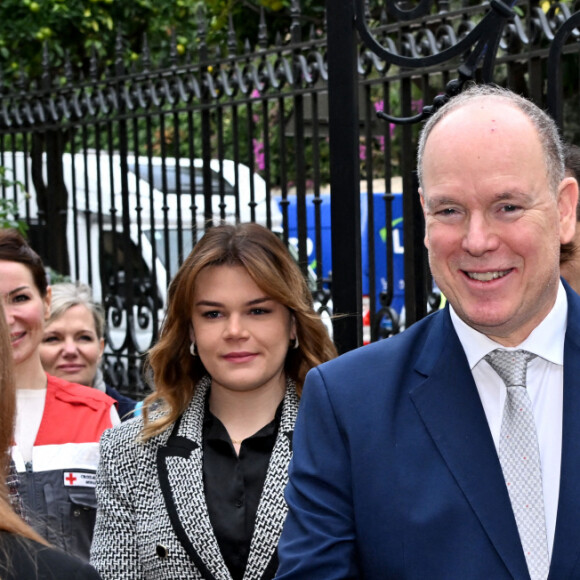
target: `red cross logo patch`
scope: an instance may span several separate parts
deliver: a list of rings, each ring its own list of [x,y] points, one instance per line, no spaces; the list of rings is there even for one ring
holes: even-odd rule
[[[94,488],[96,484],[96,473],[78,472],[71,472],[65,471],[63,475],[64,479],[63,483],[65,487],[89,487]]]

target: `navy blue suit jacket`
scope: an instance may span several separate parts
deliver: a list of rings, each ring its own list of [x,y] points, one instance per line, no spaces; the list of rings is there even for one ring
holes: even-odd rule
[[[306,381],[293,440],[294,452],[286,494],[289,512],[279,547],[280,566],[277,577],[284,579],[415,579],[480,580],[530,579],[497,454],[468,362],[446,309],[418,322],[402,334],[346,354],[311,371]],[[580,326],[580,297],[566,287],[569,307],[564,357],[564,394],[562,468],[556,531],[549,579],[580,578]]]

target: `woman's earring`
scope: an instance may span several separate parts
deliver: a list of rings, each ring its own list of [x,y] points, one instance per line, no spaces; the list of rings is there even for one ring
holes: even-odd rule
[[[299,340],[297,336],[296,335],[294,343],[292,347],[292,349],[298,349],[299,347]]]
[[[190,352],[191,356],[196,357],[197,355],[197,353],[195,349],[195,343],[193,340],[190,345]]]

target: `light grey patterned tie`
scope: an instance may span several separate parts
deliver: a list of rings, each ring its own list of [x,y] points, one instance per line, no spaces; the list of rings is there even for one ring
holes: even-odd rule
[[[527,363],[537,355],[523,350],[509,351],[498,349],[488,354],[485,359],[503,380],[507,388],[507,396],[504,409],[500,435],[499,457],[528,567],[532,580],[546,580],[549,570],[549,559],[544,507],[540,456],[532,405],[526,387]]]

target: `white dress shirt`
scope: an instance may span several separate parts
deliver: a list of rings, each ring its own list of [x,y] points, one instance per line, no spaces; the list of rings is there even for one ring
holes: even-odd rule
[[[467,357],[495,445],[499,451],[499,439],[507,388],[502,380],[483,357],[497,348],[508,350],[523,349],[538,355],[528,363],[527,388],[532,403],[538,438],[542,472],[544,501],[549,552],[551,556],[556,524],[561,465],[563,390],[563,359],[568,305],[565,291],[560,281],[556,301],[551,311],[523,342],[515,348],[504,347],[469,326],[450,308],[451,319]]]

